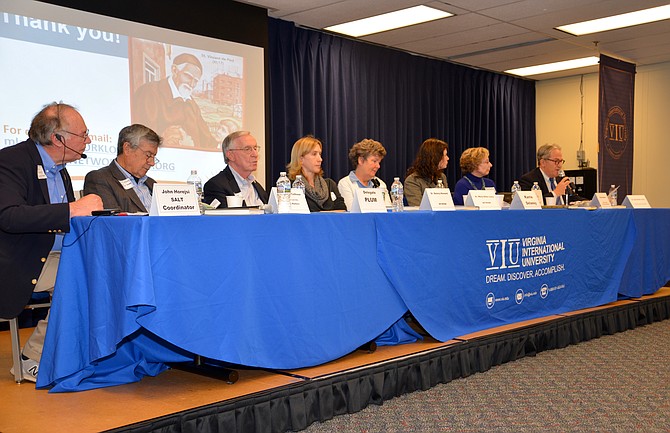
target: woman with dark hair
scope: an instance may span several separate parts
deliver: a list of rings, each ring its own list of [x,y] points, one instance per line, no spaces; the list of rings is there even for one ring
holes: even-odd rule
[[[435,138],[429,138],[422,143],[419,149],[415,160],[411,167],[408,169],[404,184],[404,195],[409,206],[419,206],[422,199],[423,193],[426,188],[436,188],[439,182],[446,188],[447,184],[446,176],[443,171],[447,166],[449,159],[447,155],[448,145],[446,142]]]
[[[463,196],[467,195],[469,190],[483,190],[489,188],[495,189],[495,184],[492,180],[484,177],[488,175],[492,166],[489,159],[489,151],[483,147],[467,148],[460,157],[460,165],[463,176],[456,184],[454,194],[454,204],[459,205],[464,205]]]
[[[322,162],[322,143],[317,139],[312,136],[306,136],[297,140],[294,144],[291,154],[291,161],[287,166],[289,179],[293,182],[298,174],[303,176],[305,183],[305,196],[310,212],[342,210],[347,211],[344,200],[340,194],[336,184],[332,179],[323,177]]]

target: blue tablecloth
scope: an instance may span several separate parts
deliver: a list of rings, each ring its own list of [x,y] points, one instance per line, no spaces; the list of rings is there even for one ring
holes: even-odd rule
[[[625,268],[618,291],[620,297],[633,298],[654,293],[660,287],[670,280],[670,276],[668,272],[668,265],[670,261],[670,209],[640,209],[633,211],[627,211],[632,213],[633,228],[635,235],[634,247]]]
[[[652,293],[670,278],[669,210],[614,210],[411,212],[399,214],[333,214],[202,217],[123,217],[75,218],[64,245],[37,387],[53,386],[52,391],[80,390],[131,382],[166,369],[165,363],[189,360],[193,354],[247,366],[284,369],[317,365],[340,357],[378,336],[402,317],[408,308],[432,336],[441,340],[506,323],[607,303],[616,299],[618,294]]]
[[[443,341],[474,331],[539,317],[603,304],[616,300],[620,281],[634,242],[630,211],[618,210],[591,212],[584,210],[540,211],[467,212],[422,214],[408,213],[377,221],[378,243],[380,264],[416,318],[431,335]]]

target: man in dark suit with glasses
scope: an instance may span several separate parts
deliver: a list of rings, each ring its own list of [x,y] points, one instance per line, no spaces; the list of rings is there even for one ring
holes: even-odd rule
[[[0,318],[15,318],[28,302],[33,291],[53,291],[64,233],[70,231],[70,217],[91,215],[92,211],[102,209],[102,201],[98,195],[90,195],[75,201],[71,180],[64,165],[82,158],[86,145],[91,142],[85,122],[77,110],[69,104],[52,103],[45,106],[33,119],[28,134],[30,139],[0,150],[0,272],[4,280],[0,287]],[[23,372],[26,379],[36,382],[48,318],[40,322],[23,349]]]
[[[570,202],[585,200],[583,198],[575,194],[570,185],[570,179],[562,172],[562,168],[565,161],[562,156],[562,152],[561,147],[555,144],[546,144],[537,149],[537,159],[538,167],[523,175],[519,180],[522,190],[530,190],[535,182],[537,182],[542,192],[543,197],[555,198],[557,205],[564,204],[566,193]]]
[[[255,138],[247,131],[237,131],[228,135],[223,141],[222,150],[227,167],[204,184],[204,202],[211,204],[214,199],[218,200],[220,208],[228,207],[226,197],[237,195],[241,197],[245,206],[258,206],[268,203],[269,195],[256,180],[252,173],[257,169],[260,149]]]

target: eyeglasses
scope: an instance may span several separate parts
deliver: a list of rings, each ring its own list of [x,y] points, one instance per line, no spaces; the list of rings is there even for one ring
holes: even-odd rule
[[[197,76],[186,70],[185,70],[188,65],[189,64],[178,65],[178,71],[181,75],[186,77],[192,84],[193,82],[193,87],[200,80],[201,76]]]
[[[560,165],[565,163],[565,160],[563,159],[555,159],[543,158],[547,161],[550,161],[554,163],[556,165]]]
[[[70,131],[64,130],[62,131],[64,132],[81,138],[85,140],[89,138],[89,129],[87,129],[83,135],[78,134]]]
[[[259,146],[245,146],[247,147],[239,148],[231,148],[228,150],[232,151],[237,150],[242,151],[245,153],[250,154],[254,151],[260,153],[261,149],[261,147]]]
[[[144,152],[144,153],[147,159],[146,160],[148,163],[152,158],[154,162],[154,164],[158,164],[160,159],[156,158],[156,154],[152,154],[151,152],[145,151]]]

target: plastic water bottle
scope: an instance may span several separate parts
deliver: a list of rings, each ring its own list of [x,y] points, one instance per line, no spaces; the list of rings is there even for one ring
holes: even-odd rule
[[[285,172],[282,171],[276,183],[277,189],[277,193],[281,194],[284,193],[289,193],[291,189],[291,183]]]
[[[286,172],[280,172],[280,176],[276,182],[277,192],[277,208],[278,213],[288,212],[290,209],[290,198],[291,184],[290,179],[286,176]]]
[[[390,191],[392,202],[392,208],[393,212],[402,212],[404,209],[403,201],[404,193],[404,189],[402,184],[400,181],[399,177],[395,177],[391,187],[391,193]]]
[[[541,205],[544,204],[543,199],[543,197],[541,189],[538,183],[539,182],[534,182],[532,188],[531,186],[531,191],[533,191],[536,195],[538,199],[538,201]]]
[[[608,195],[609,200],[612,206],[617,206],[618,204],[618,190],[616,186],[615,185],[611,185]]]
[[[436,188],[446,188],[442,181],[442,179],[438,179],[437,182]]]
[[[302,190],[303,196],[305,192],[305,183],[303,179],[302,175],[296,175],[296,178],[293,183],[292,188],[294,189],[298,189]]]
[[[187,184],[191,184],[194,185],[201,214],[204,212],[204,207],[202,201],[203,197],[202,182],[201,178],[197,175],[197,170],[191,170],[191,174],[187,179]]]
[[[511,188],[512,198],[513,200],[516,195],[517,191],[521,191],[521,187],[518,181],[519,180],[515,180]]]

